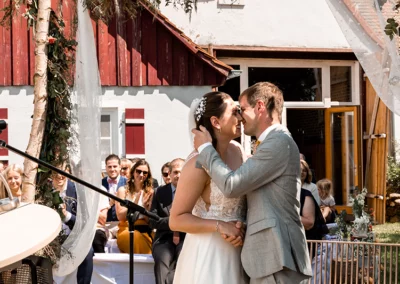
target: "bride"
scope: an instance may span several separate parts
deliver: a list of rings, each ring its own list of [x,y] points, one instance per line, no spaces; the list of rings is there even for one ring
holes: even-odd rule
[[[187,233],[178,261],[173,284],[220,283],[229,283],[236,284],[249,283],[241,264],[240,255],[244,232],[238,222],[244,222],[246,217],[246,202],[245,197],[226,199],[204,170],[196,166],[196,158],[198,154],[195,150],[187,159],[182,171],[171,211],[169,223],[171,230],[185,232]],[[224,162],[233,170],[239,168],[245,158],[241,145],[233,140],[241,135],[240,123],[242,119],[237,106],[230,96],[221,92],[211,92],[203,96],[200,100],[196,99],[192,102],[189,120],[189,125],[197,128],[201,125],[207,128],[213,139],[213,145]],[[232,244],[223,238],[234,239]]]

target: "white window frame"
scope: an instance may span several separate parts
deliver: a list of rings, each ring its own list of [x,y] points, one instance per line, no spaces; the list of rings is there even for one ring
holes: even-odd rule
[[[120,142],[119,144],[120,139],[119,130],[120,126],[118,116],[118,109],[116,108],[102,108],[101,113],[101,115],[109,115],[110,117],[110,124],[111,130],[110,128],[111,148],[111,152],[108,154],[113,154],[120,155],[119,146]],[[105,161],[103,160],[101,161],[102,165],[102,170],[105,170]]]
[[[304,102],[300,101],[296,102],[284,102],[282,117],[282,124],[286,126],[287,121],[286,119],[287,109],[295,108],[299,109],[316,108],[329,108],[333,106],[349,106],[360,105],[360,66],[358,61],[346,60],[319,60],[297,59],[275,59],[253,58],[222,58],[220,60],[229,65],[239,65],[242,72],[240,76],[240,93],[241,93],[248,88],[248,69],[252,67],[273,68],[321,68],[322,92],[322,101],[318,102]],[[346,66],[351,67],[351,102],[345,102],[331,101],[330,78],[330,67],[334,66]],[[242,143],[246,153],[251,154],[250,138],[242,133]]]
[[[332,60],[315,60],[293,59],[269,59],[247,58],[218,58],[228,65],[239,65],[242,72],[240,78],[240,84],[241,92],[248,88],[248,68],[254,67],[271,68],[320,68],[322,73],[322,102],[285,102],[283,107],[296,108],[328,108],[332,106],[351,106],[360,104],[360,98],[359,94],[360,90],[360,67],[358,61]],[[343,102],[331,101],[330,90],[330,67],[334,66],[346,66],[351,67],[351,102]]]

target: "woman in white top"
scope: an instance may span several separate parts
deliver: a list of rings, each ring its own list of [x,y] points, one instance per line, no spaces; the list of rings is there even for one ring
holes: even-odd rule
[[[118,188],[117,192],[117,196],[123,199],[127,199],[143,207],[148,210],[150,209],[154,191],[152,188],[152,176],[149,164],[143,159],[141,159],[135,163],[130,172],[130,177],[125,186]],[[148,224],[148,217],[140,215],[138,219],[135,223],[134,238],[134,254],[151,254],[152,242],[152,232]],[[119,223],[119,229],[117,235],[117,245],[121,252],[125,253],[129,253],[129,231],[128,222],[126,217],[127,213],[127,208],[120,205],[119,202],[116,202],[116,210]]]
[[[312,194],[318,205],[320,207],[321,203],[318,191],[316,184],[312,183],[312,173],[307,162],[303,160],[300,160],[301,170],[301,178],[302,188],[310,191]]]

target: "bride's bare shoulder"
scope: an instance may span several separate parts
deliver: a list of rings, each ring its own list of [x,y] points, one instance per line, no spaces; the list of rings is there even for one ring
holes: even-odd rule
[[[245,161],[247,156],[246,157],[245,151],[242,145],[238,142],[234,140],[232,140],[229,145],[229,146],[234,153],[241,157],[243,161]]]
[[[206,174],[203,168],[197,164],[197,156],[200,154],[196,151],[194,151],[186,158],[184,166],[182,170],[182,172],[189,172],[193,174],[198,174],[201,172],[205,174]]]

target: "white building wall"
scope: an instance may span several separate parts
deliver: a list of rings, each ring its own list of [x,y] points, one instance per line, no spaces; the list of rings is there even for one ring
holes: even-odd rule
[[[0,87],[0,108],[8,108],[8,127],[7,125],[8,133],[8,144],[20,150],[25,151],[29,140],[29,136],[32,123],[33,107],[33,87]],[[23,158],[13,152],[9,151],[8,157],[9,163],[17,163],[23,165]]]
[[[125,155],[124,114],[126,108],[145,108],[145,143],[146,159],[150,164],[154,177],[161,183],[160,169],[164,163],[178,157],[186,158],[192,150],[188,127],[188,115],[190,104],[193,99],[211,91],[211,86],[201,87],[111,87],[103,88],[102,105],[104,109],[115,111],[118,117],[118,153],[121,157]],[[0,108],[8,108],[8,144],[25,152],[28,143],[33,111],[33,87],[0,87]],[[9,151],[9,163],[16,163],[23,164],[23,158]]]
[[[171,6],[165,6],[165,0],[160,5],[161,12],[169,18],[176,26],[184,31],[192,40],[201,45],[235,45],[277,47],[324,48],[350,48],[325,0],[239,0],[233,1],[237,3],[244,3],[244,5],[224,5],[218,4],[224,2],[231,3],[232,0],[216,0],[198,1],[198,10],[191,15],[191,19],[181,9],[177,9]]]

